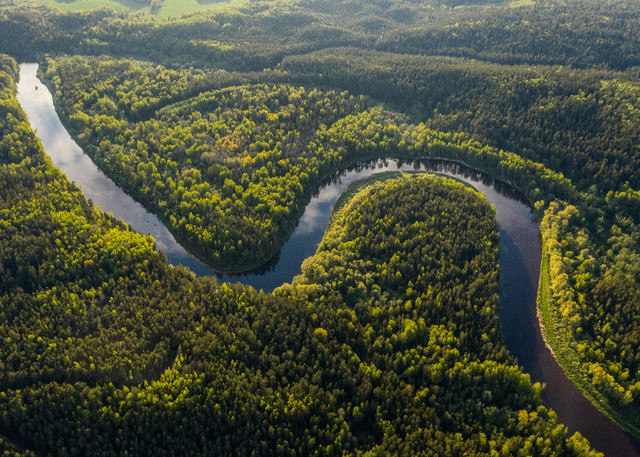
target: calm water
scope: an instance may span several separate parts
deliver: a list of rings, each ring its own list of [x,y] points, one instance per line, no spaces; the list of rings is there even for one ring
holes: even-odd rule
[[[589,439],[593,447],[609,456],[640,457],[640,445],[592,405],[577,389],[565,375],[545,346],[541,336],[536,315],[537,286],[540,272],[541,248],[540,233],[531,211],[522,197],[510,186],[462,164],[446,161],[404,161],[393,159],[372,161],[337,174],[326,182],[308,204],[292,235],[283,247],[277,259],[260,272],[240,275],[220,275],[193,258],[176,241],[159,219],[126,194],[101,172],[70,136],[57,117],[50,92],[36,77],[37,64],[21,64],[18,99],[46,152],[56,166],[81,188],[85,196],[105,211],[123,220],[136,230],[154,236],[158,249],[165,252],[170,263],[187,266],[197,275],[217,275],[221,281],[238,282],[269,291],[298,275],[302,261],[314,253],[326,229],[332,208],[341,191],[353,181],[384,171],[411,170],[431,171],[454,177],[471,185],[483,194],[496,209],[500,232],[501,247],[500,254],[501,277],[500,316],[507,347],[534,380],[545,383],[543,398],[545,405],[555,410],[559,418],[572,432],[577,431]]]

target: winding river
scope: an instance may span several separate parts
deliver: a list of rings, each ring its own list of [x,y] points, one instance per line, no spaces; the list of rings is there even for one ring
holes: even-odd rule
[[[536,313],[536,301],[541,259],[541,245],[539,229],[527,203],[519,193],[510,186],[464,164],[439,160],[405,161],[393,159],[371,161],[338,173],[326,182],[311,199],[289,240],[283,246],[278,258],[262,271],[239,275],[220,275],[191,256],[173,237],[159,219],[126,194],[97,168],[91,160],[73,140],[57,117],[51,94],[37,77],[37,64],[21,64],[18,99],[46,152],[56,166],[81,188],[86,198],[101,208],[126,222],[135,230],[153,236],[159,250],[164,251],[170,264],[187,266],[197,275],[217,275],[220,281],[244,283],[268,292],[299,274],[302,261],[314,253],[326,229],[333,205],[341,191],[352,182],[379,172],[401,170],[417,170],[435,172],[456,178],[469,184],[481,192],[496,209],[501,241],[500,257],[501,275],[500,318],[506,345],[533,380],[547,384],[542,393],[544,404],[556,412],[560,421],[572,432],[578,431],[589,440],[594,448],[612,457],[640,457],[640,443],[631,437],[590,403],[569,380],[546,347],[542,338]]]

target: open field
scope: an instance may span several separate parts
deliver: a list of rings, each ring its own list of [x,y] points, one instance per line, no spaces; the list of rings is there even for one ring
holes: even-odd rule
[[[125,11],[133,13],[143,13],[161,19],[180,16],[200,11],[209,10],[220,9],[228,7],[242,5],[249,0],[165,0],[160,7],[151,7],[151,1],[120,0],[26,0],[24,1],[16,1],[16,3],[41,4],[45,4],[66,12],[78,10],[85,11],[103,8],[108,8]]]

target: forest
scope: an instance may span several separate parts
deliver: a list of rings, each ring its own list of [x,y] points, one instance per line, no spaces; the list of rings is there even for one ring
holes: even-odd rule
[[[240,285],[218,284],[214,278],[196,278],[187,270],[169,266],[148,237],[133,233],[126,226],[86,202],[78,189],[50,164],[32,133],[14,98],[15,62],[2,60],[2,206],[0,212],[2,228],[2,370],[0,402],[3,455],[176,455],[336,455],[355,453],[421,455],[465,454],[486,455],[596,455],[579,435],[572,436],[540,402],[540,384],[534,384],[518,368],[504,346],[496,310],[498,303],[497,229],[492,208],[479,194],[456,182],[427,175],[403,176],[362,189],[335,218],[317,255],[308,260],[296,281],[268,295]],[[417,268],[426,257],[430,262]]]
[[[245,271],[275,257],[322,179],[354,163],[376,157],[440,157],[463,161],[515,185],[534,207],[544,242],[539,305],[547,336],[564,370],[589,399],[635,436],[640,436],[640,297],[640,7],[636,1],[424,1],[298,0],[282,2],[251,2],[239,8],[200,13],[163,21],[107,10],[68,12],[5,2],[0,5],[0,51],[12,56],[2,58],[2,259],[0,270],[3,315],[2,441],[8,453],[85,453],[89,442],[105,444],[98,453],[108,455],[131,449],[191,447],[190,453],[341,454],[345,453],[456,454],[552,455],[590,452],[580,437],[569,438],[503,346],[497,315],[497,245],[492,210],[471,192],[449,182],[412,175],[367,187],[336,214],[316,255],[305,262],[301,275],[273,296],[238,286],[218,285],[214,279],[194,279],[188,270],[169,267],[152,242],[92,206],[45,158],[14,98],[18,61],[38,61],[64,123],[95,162],[124,189],[162,219],[177,239],[199,258],[222,271]],[[433,213],[459,217],[422,228],[406,216],[434,210],[440,204],[459,210]],[[469,261],[442,272],[442,266],[461,256]],[[458,237],[463,227],[473,246]],[[184,439],[192,429],[202,440]],[[34,448],[26,436],[39,436]]]

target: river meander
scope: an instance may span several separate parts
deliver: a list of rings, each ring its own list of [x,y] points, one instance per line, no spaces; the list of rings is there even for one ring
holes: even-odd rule
[[[105,176],[74,141],[61,123],[55,110],[51,94],[37,76],[37,64],[21,64],[17,98],[51,161],[80,187],[86,198],[105,211],[128,223],[135,231],[153,235],[159,250],[164,251],[170,264],[187,266],[197,275],[216,275],[220,281],[240,282],[268,292],[299,274],[302,261],[314,253],[326,229],[333,206],[341,191],[354,181],[383,171],[414,170],[434,172],[459,179],[479,190],[495,208],[500,231],[500,255],[501,277],[500,318],[506,345],[533,380],[547,384],[542,394],[544,404],[556,412],[560,420],[573,432],[578,431],[590,441],[593,447],[609,456],[640,457],[640,445],[588,401],[566,376],[544,344],[536,313],[536,303],[541,257],[541,244],[539,228],[527,203],[512,187],[464,164],[440,160],[408,161],[393,159],[370,161],[340,172],[327,180],[311,199],[290,238],[283,246],[277,259],[261,271],[237,275],[222,275],[205,266],[180,246],[159,219],[122,191],[112,180]]]

